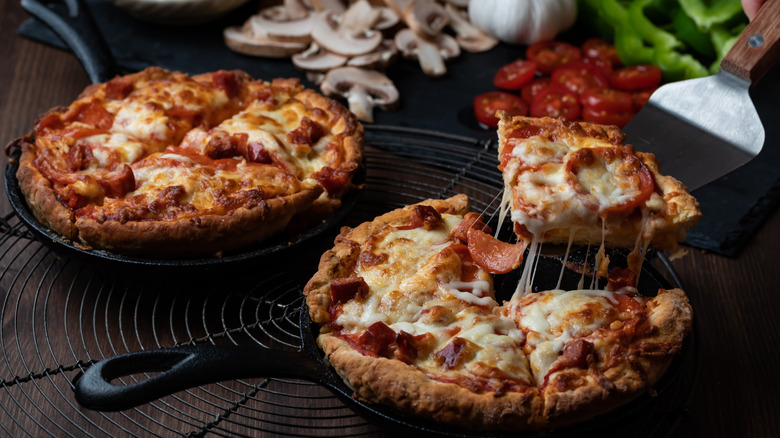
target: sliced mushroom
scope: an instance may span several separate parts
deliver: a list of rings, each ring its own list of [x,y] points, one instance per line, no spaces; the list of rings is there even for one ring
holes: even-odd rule
[[[348,59],[347,57],[330,52],[319,47],[316,43],[312,43],[308,49],[303,52],[293,55],[291,59],[294,65],[301,69],[309,71],[323,72],[344,65]]]
[[[387,39],[381,43],[379,47],[370,53],[350,58],[345,65],[357,67],[377,69],[385,69],[397,59],[398,51],[393,40]]]
[[[444,7],[450,19],[449,26],[457,33],[456,40],[461,47],[470,52],[480,52],[490,50],[498,44],[498,39],[486,33],[480,29],[472,25],[456,7],[449,3]]]
[[[393,28],[398,25],[401,21],[399,17],[390,7],[383,6],[374,7],[380,11],[380,16],[376,23],[372,26],[376,29],[384,32],[389,30]]]
[[[310,10],[302,0],[284,0],[283,6],[286,12],[287,18],[291,20],[297,20],[305,18],[310,14]]]
[[[348,31],[340,31],[336,14],[330,11],[325,11],[316,13],[311,31],[311,35],[315,42],[322,47],[332,52],[346,56],[355,56],[368,53],[377,48],[381,43],[383,38],[381,33],[377,31],[371,30],[361,34],[355,35]]]
[[[435,40],[429,40],[418,35],[410,29],[403,29],[396,34],[395,39],[395,43],[397,47],[405,57],[410,58],[417,57],[422,69],[425,74],[434,77],[439,77],[445,74],[447,70],[444,60],[460,55],[460,48],[455,39],[446,34],[440,34]]]
[[[436,38],[441,34],[444,28],[449,22],[449,16],[444,8],[433,0],[415,0],[405,8],[403,15],[404,20],[409,27],[418,34],[431,38]]]
[[[274,57],[277,58],[288,57],[304,50],[309,46],[305,43],[293,41],[280,41],[272,39],[254,36],[251,37],[242,32],[241,28],[234,26],[225,29],[223,33],[224,39],[226,44],[230,49],[243,54],[254,56]]]
[[[443,2],[447,5],[452,5],[459,8],[464,9],[468,8],[469,0],[443,0]]]
[[[339,22],[339,32],[347,32],[355,36],[360,35],[371,29],[376,22],[380,19],[381,14],[380,10],[371,6],[367,0],[358,0],[351,5],[341,16]]]
[[[342,14],[346,9],[345,4],[340,0],[310,0],[311,5],[313,6],[315,10],[322,12],[323,11],[332,11],[337,14]]]
[[[373,108],[378,107],[386,110],[394,108],[399,103],[399,92],[390,79],[384,74],[374,70],[363,69],[355,67],[341,67],[327,72],[320,86],[323,93],[328,96],[341,96],[346,98],[350,109],[360,121],[373,122]]]
[[[254,15],[245,23],[245,29],[249,31],[253,37],[262,37],[285,41],[295,41],[305,43],[311,42],[311,31],[314,15],[308,13],[303,18],[293,19],[289,18],[288,13],[284,7],[277,6],[265,9]]]

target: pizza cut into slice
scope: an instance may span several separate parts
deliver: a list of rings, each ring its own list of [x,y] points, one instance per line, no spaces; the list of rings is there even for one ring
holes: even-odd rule
[[[701,215],[698,204],[681,182],[661,173],[654,155],[635,151],[632,146],[624,144],[625,138],[619,128],[551,118],[511,117],[503,112],[498,130],[500,166],[504,181],[504,194],[518,238],[527,241],[584,244],[602,244],[618,248],[651,247],[661,249],[675,249],[688,230],[697,223]]]
[[[331,364],[360,397],[370,401],[389,404],[401,410],[448,423],[480,428],[495,427],[500,424],[525,428],[541,404],[522,348],[523,336],[514,321],[499,314],[491,274],[476,262],[461,237],[470,229],[484,230],[486,226],[472,216],[465,220],[468,204],[464,194],[445,200],[431,200],[393,211],[352,229],[345,229],[337,239],[334,248],[323,255],[317,274],[309,281],[304,291],[313,321],[322,327],[317,341]]]

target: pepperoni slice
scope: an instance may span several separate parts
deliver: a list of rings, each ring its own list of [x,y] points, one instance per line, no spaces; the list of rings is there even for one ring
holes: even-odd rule
[[[507,273],[516,268],[522,263],[525,246],[524,242],[519,242],[513,245],[499,240],[488,234],[480,230],[470,227],[467,231],[467,236],[469,253],[476,264],[491,273],[496,274],[500,274]]]
[[[640,159],[634,154],[632,148],[624,146],[598,148],[581,148],[570,155],[566,163],[569,184],[577,191],[584,205],[598,211],[600,215],[628,212],[645,203],[652,194],[655,186],[653,175]]]

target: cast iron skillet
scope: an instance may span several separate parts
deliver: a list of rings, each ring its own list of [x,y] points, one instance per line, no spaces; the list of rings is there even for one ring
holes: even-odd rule
[[[177,347],[126,353],[100,360],[74,378],[75,399],[85,408],[103,411],[116,411],[129,409],[185,389],[226,380],[246,378],[297,378],[317,383],[327,388],[358,414],[382,426],[447,436],[485,436],[485,431],[469,432],[407,415],[382,405],[367,403],[352,397],[353,393],[327,363],[315,343],[319,327],[311,322],[307,306],[302,301],[297,309],[301,343],[299,351],[268,348],[257,344],[249,346],[219,346],[209,345]],[[659,398],[645,395],[622,407],[587,422],[568,428],[545,432],[545,436],[561,436],[595,430],[618,431],[623,422],[633,423],[647,421],[648,413]],[[535,291],[551,289],[557,285],[561,262],[559,258],[542,256],[539,261],[534,286]],[[640,277],[639,290],[641,295],[656,295],[658,288],[671,288],[667,280],[646,262]],[[679,379],[683,360],[689,349],[684,348],[680,356],[674,359],[665,376],[654,388],[661,394],[674,380]],[[517,283],[518,273],[495,277],[496,295],[500,302],[510,297]],[[563,289],[575,289],[581,278],[580,274],[567,270],[562,285]],[[618,265],[624,261],[622,253],[612,253],[609,258]],[[115,379],[132,375],[136,378],[130,383],[123,383]],[[570,256],[571,261],[583,260],[583,253]],[[137,377],[143,373],[156,373],[142,378]],[[501,436],[510,435],[497,432],[490,435]]]
[[[343,198],[341,207],[325,220],[299,234],[288,236],[283,233],[247,249],[217,257],[187,258],[151,258],[125,255],[103,250],[80,248],[67,239],[40,223],[32,213],[20,189],[16,175],[20,152],[18,148],[12,151],[10,159],[5,171],[5,185],[10,203],[22,222],[26,224],[37,238],[64,256],[77,259],[90,265],[111,269],[118,272],[142,270],[146,272],[162,273],[175,272],[180,275],[186,272],[199,273],[206,273],[216,270],[223,271],[238,270],[270,258],[289,255],[301,249],[342,222],[356,204],[359,197],[359,190],[353,189]],[[365,168],[361,168],[353,178],[353,183],[360,184],[365,180]]]
[[[11,157],[5,171],[5,185],[11,205],[19,217],[39,239],[61,254],[103,268],[108,268],[120,273],[137,272],[139,267],[143,272],[163,274],[173,272],[180,275],[185,273],[202,274],[217,270],[221,272],[241,269],[272,257],[288,256],[341,223],[357,202],[359,192],[353,188],[342,200],[342,206],[324,221],[298,234],[291,236],[279,235],[247,249],[217,257],[189,258],[154,258],[130,256],[102,250],[87,250],[79,247],[39,222],[32,213],[21,192],[15,175],[18,168],[19,149],[11,150]],[[105,82],[117,74],[119,70],[108,46],[83,0],[22,0],[21,4],[25,10],[48,26],[71,48],[93,83]],[[358,185],[365,180],[365,168],[361,168],[353,179],[353,184]]]

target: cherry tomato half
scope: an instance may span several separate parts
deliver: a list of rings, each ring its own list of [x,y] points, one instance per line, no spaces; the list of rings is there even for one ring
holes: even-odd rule
[[[570,90],[559,86],[552,85],[538,91],[530,107],[530,115],[533,117],[546,117],[544,116],[565,118],[569,120],[576,120],[579,116],[581,111],[578,96]]]
[[[601,59],[609,63],[614,68],[622,67],[622,62],[618,56],[616,48],[609,42],[600,38],[590,38],[582,44],[582,49],[584,58],[588,58]]]
[[[551,84],[551,79],[548,77],[540,77],[532,79],[529,83],[522,87],[521,92],[523,99],[527,102],[532,102],[534,97],[539,90],[548,86]]]
[[[657,88],[651,88],[649,89],[635,91],[631,92],[632,102],[634,111],[638,112],[645,105],[646,105],[652,94]]]
[[[526,58],[531,61],[537,63],[537,70],[542,73],[549,74],[556,68],[569,62],[581,59],[582,55],[580,49],[570,44],[558,41],[551,40],[539,42],[528,47],[526,51]]]
[[[584,108],[588,108],[597,111],[603,111],[611,113],[621,113],[633,111],[632,95],[626,92],[609,88],[588,88],[580,96],[580,100]]]
[[[579,95],[586,89],[595,87],[604,88],[608,86],[609,82],[606,76],[597,68],[582,61],[573,61],[555,69],[552,74],[552,85],[562,85],[572,91]]]
[[[610,82],[613,87],[630,91],[656,87],[661,83],[661,72],[658,67],[651,65],[637,65],[635,66],[625,67],[614,71],[610,78]]]
[[[496,87],[506,90],[518,90],[532,80],[536,72],[537,66],[535,62],[520,59],[500,67],[494,77],[493,82]]]
[[[633,111],[620,113],[610,112],[602,110],[597,110],[587,107],[583,107],[581,116],[583,121],[604,125],[614,125],[622,128],[632,119],[635,114]]]
[[[481,94],[474,98],[473,104],[476,117],[481,124],[494,129],[498,127],[498,119],[496,116],[496,110],[503,110],[512,116],[524,116],[528,114],[528,104],[520,97],[510,93],[499,91],[494,91]]]

